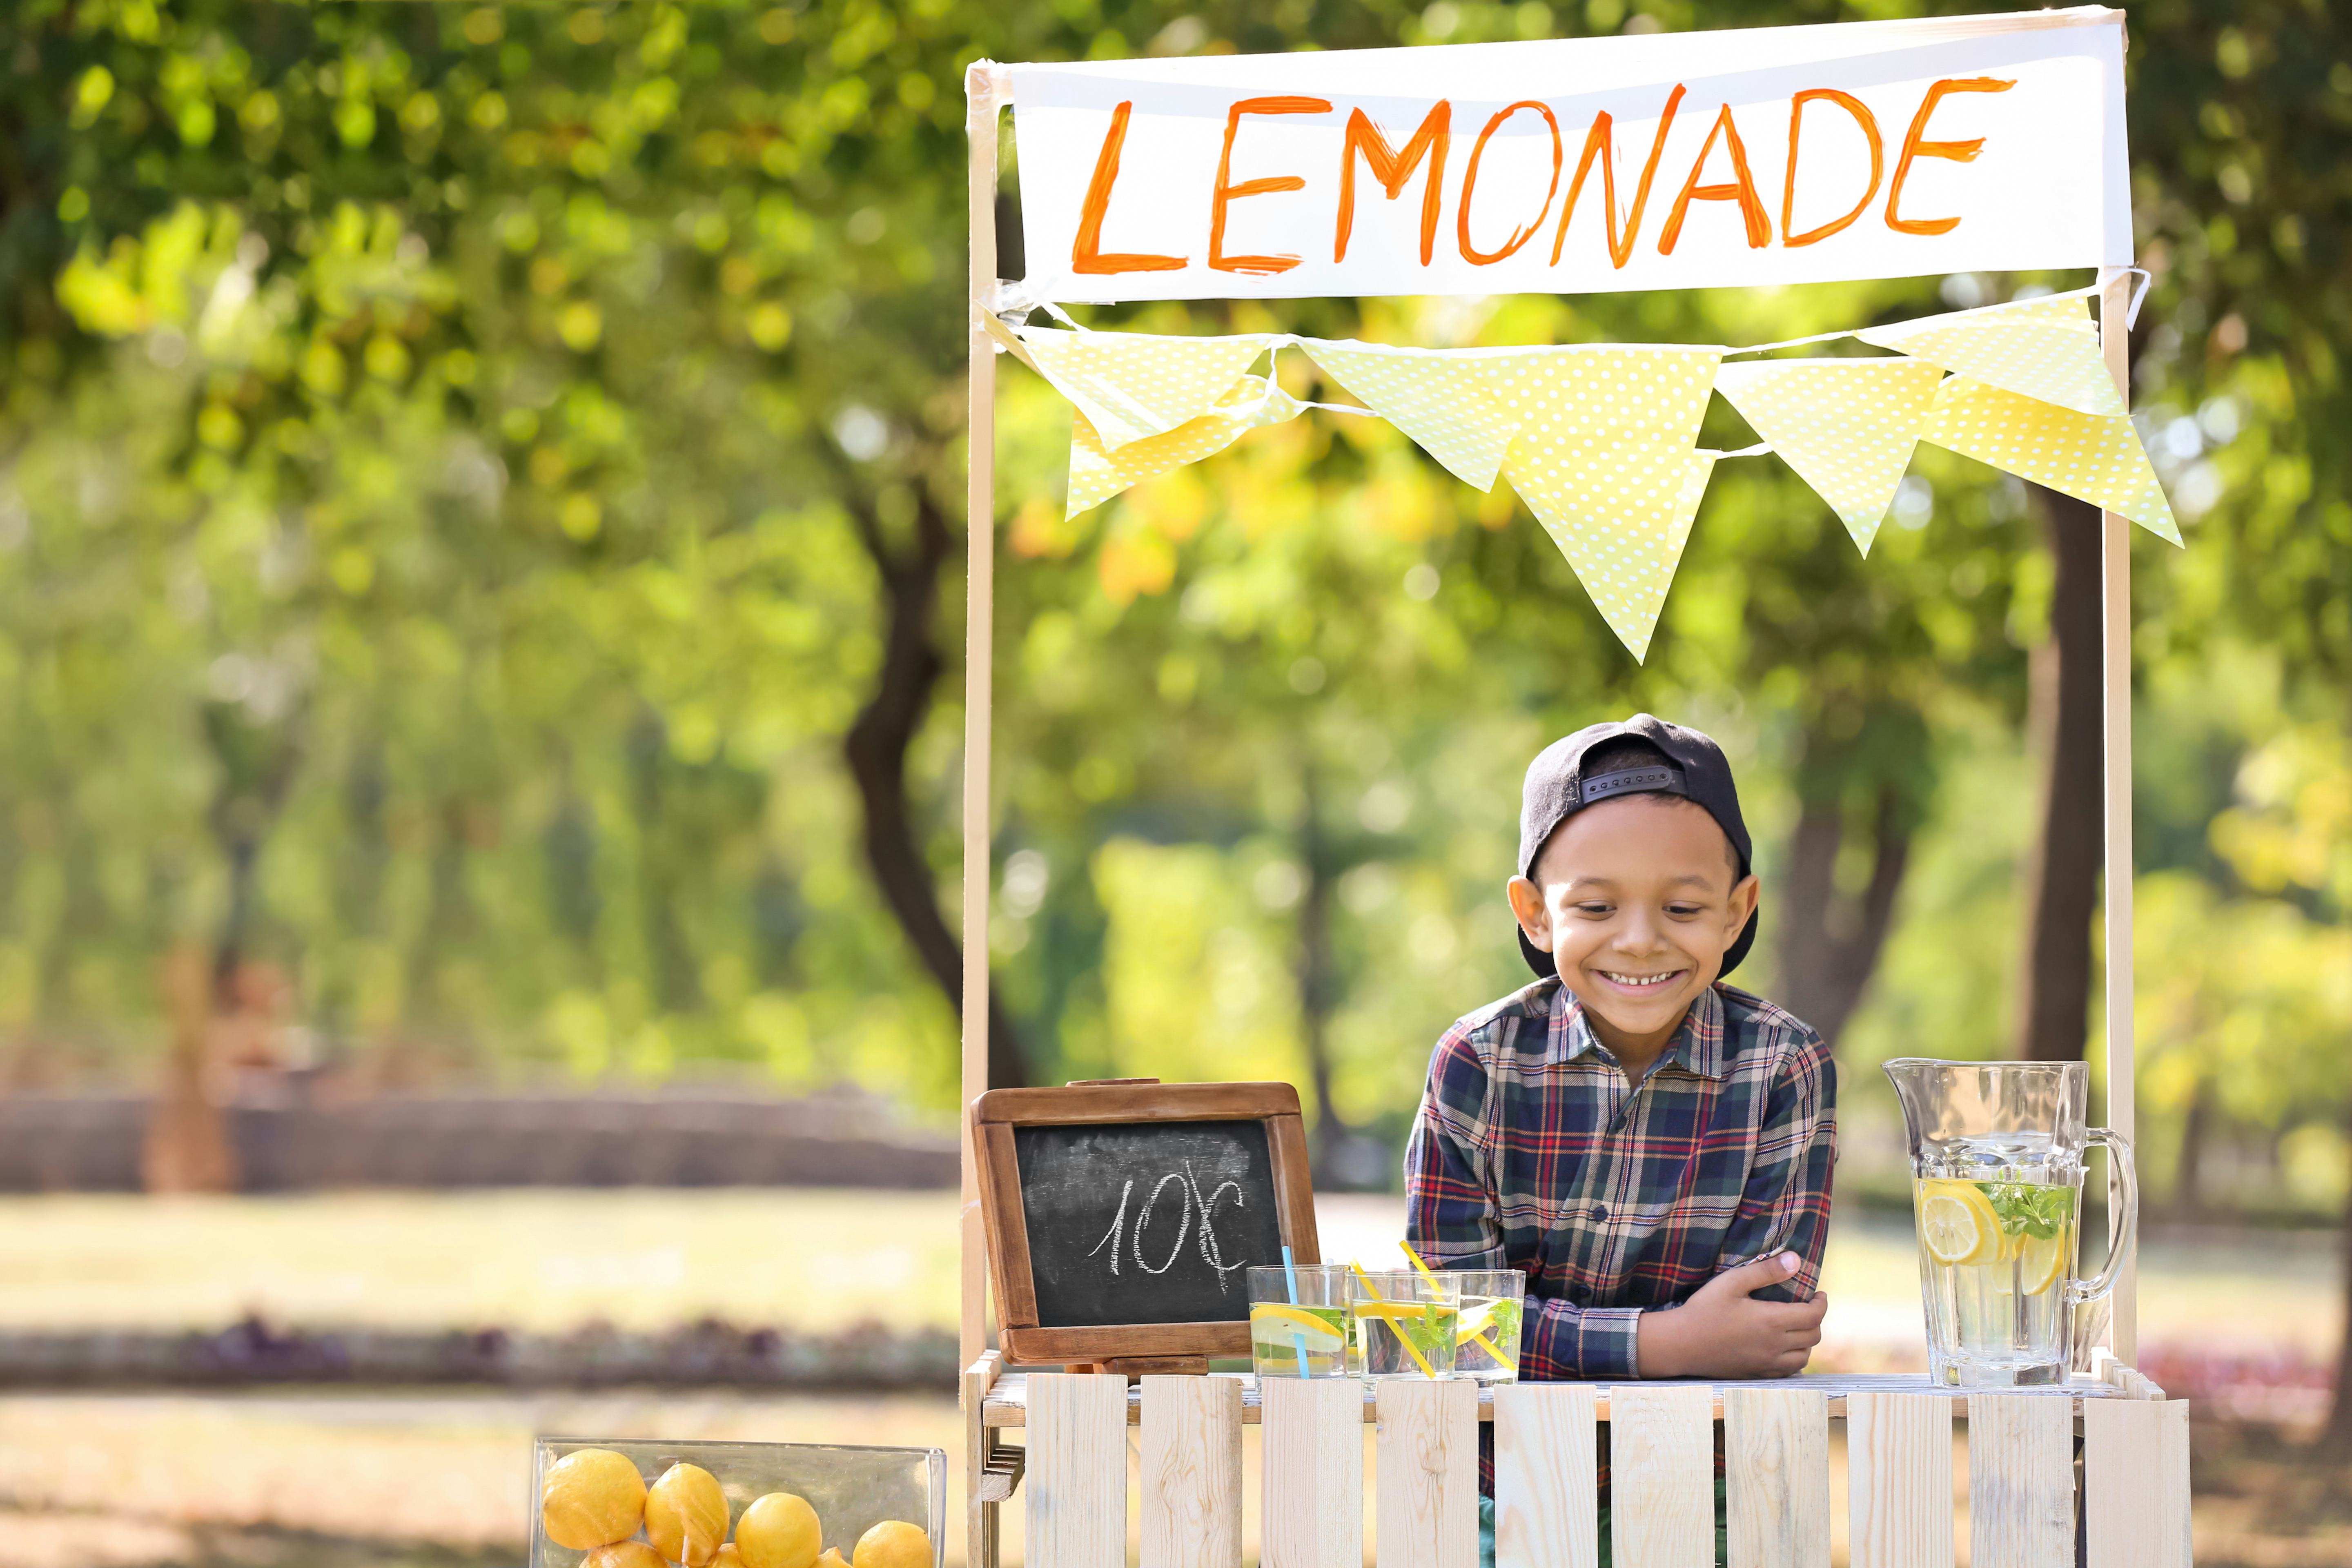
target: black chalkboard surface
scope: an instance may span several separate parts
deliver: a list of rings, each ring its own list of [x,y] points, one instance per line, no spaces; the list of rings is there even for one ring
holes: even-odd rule
[[[1297,1092],[1287,1084],[1169,1084],[1145,1079],[991,1091],[973,1101],[970,1119],[1004,1353],[1014,1362],[1139,1365],[1248,1352],[1248,1266],[1280,1262],[1286,1242],[1299,1263],[1317,1262],[1311,1190]]]
[[[1041,1327],[1246,1321],[1248,1314],[1245,1266],[1281,1262],[1283,1240],[1265,1127],[1255,1121],[1180,1121],[1118,1126],[1037,1126],[1014,1129],[1024,1215]]]

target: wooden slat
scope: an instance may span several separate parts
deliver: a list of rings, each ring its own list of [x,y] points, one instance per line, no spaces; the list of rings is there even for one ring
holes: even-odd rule
[[[1827,1398],[1818,1391],[1732,1388],[1723,1394],[1727,1501],[1727,1560],[1729,1568],[1829,1568],[1831,1539]]]
[[[2087,1403],[2084,1411],[2086,1558],[2088,1568],[2189,1568],[2189,1401],[2116,1401]]]
[[[2075,1525],[2072,1412],[2064,1401],[1990,1393],[1973,1394],[1969,1401],[1969,1530],[1971,1568],[2073,1568]]]
[[[1498,1384],[1493,1392],[1497,1568],[1596,1568],[1599,1563],[1595,1459],[1595,1390],[1589,1384]]]
[[[1027,1568],[1124,1568],[1126,1542],[1126,1383],[1123,1377],[1089,1374],[1034,1374],[1029,1378],[1024,1563]]]
[[[1377,1386],[1378,1526],[1375,1547],[1378,1568],[1478,1568],[1478,1474],[1477,1386],[1468,1380],[1382,1380]]]
[[[1712,1423],[1714,1393],[1707,1385],[1620,1385],[1612,1390],[1612,1561],[1615,1568],[1712,1568],[1715,1558]]]
[[[1951,1400],[1925,1394],[1855,1394],[1847,1400],[1851,1568],[1952,1568],[1955,1561]]]
[[[1263,1384],[1261,1568],[1362,1568],[1362,1392],[1356,1379],[1267,1379]]]
[[[1141,1568],[1242,1568],[1242,1503],[1241,1389],[1232,1379],[1154,1374],[1142,1378],[1141,1468]]]

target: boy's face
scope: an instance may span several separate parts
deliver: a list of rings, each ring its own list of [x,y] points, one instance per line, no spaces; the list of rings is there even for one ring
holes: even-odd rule
[[[1554,832],[1537,858],[1535,880],[1515,877],[1508,889],[1514,912],[1531,942],[1551,952],[1562,981],[1588,1009],[1629,1039],[1664,1042],[1704,988],[1717,979],[1725,956],[1756,907],[1759,886],[1755,876],[1738,877],[1729,839],[1709,813],[1693,803],[1669,796],[1634,795],[1593,805],[1572,815]]]

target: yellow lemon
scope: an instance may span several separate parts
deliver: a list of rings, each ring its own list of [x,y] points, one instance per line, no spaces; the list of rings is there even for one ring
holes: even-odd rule
[[[732,1542],[721,1546],[713,1560],[712,1568],[744,1568],[739,1550]]]
[[[1920,1237],[1934,1261],[1948,1266],[1971,1266],[1995,1261],[2000,1254],[2001,1237],[1998,1215],[1981,1189],[1972,1182],[1954,1179],[1928,1179],[1917,1184],[1917,1216]]]
[[[2025,1296],[2037,1295],[2049,1289],[2060,1279],[2064,1270],[2067,1233],[2062,1228],[2058,1234],[2045,1239],[2025,1237],[2018,1238],[2019,1289]]]
[[[1254,1331],[1262,1324],[1269,1327],[1273,1342],[1286,1342],[1294,1332],[1305,1341],[1307,1348],[1320,1351],[1339,1348],[1344,1342],[1339,1326],[1300,1309],[1279,1303],[1256,1303],[1250,1308]]]
[[[641,1522],[646,1497],[646,1485],[634,1462],[611,1449],[585,1448],[569,1453],[548,1468],[542,1482],[542,1524],[549,1539],[568,1549],[586,1552],[635,1535]]]
[[[843,1557],[837,1548],[827,1548],[816,1560],[816,1568],[852,1568],[849,1560]]]
[[[814,1568],[823,1538],[820,1521],[814,1509],[802,1497],[781,1492],[763,1495],[746,1507],[735,1529],[735,1543],[745,1568]]]
[[[709,1471],[688,1463],[673,1464],[654,1484],[645,1499],[644,1511],[647,1539],[663,1558],[688,1568],[707,1568],[728,1536],[729,1507],[719,1484]]]
[[[854,1568],[931,1568],[933,1555],[927,1533],[915,1524],[899,1521],[885,1521],[871,1527],[859,1539],[851,1556]]]
[[[597,1548],[583,1560],[582,1568],[668,1568],[662,1556],[653,1548],[642,1541],[627,1540]]]

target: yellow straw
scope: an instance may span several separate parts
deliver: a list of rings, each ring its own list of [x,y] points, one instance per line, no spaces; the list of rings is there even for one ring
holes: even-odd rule
[[[1391,1331],[1426,1376],[1433,1380],[1434,1373],[1429,1362],[1409,1338],[1392,1322]],[[1376,1301],[1385,1304],[1385,1300],[1359,1263],[1351,1259],[1350,1267]]]
[[[1399,1245],[1417,1270],[1425,1278],[1433,1281],[1436,1278],[1434,1273],[1407,1241],[1400,1239]],[[1483,1331],[1474,1331],[1472,1338],[1485,1348],[1495,1362],[1499,1364],[1503,1362],[1500,1352]]]

